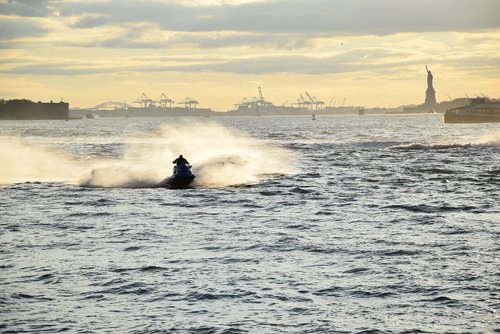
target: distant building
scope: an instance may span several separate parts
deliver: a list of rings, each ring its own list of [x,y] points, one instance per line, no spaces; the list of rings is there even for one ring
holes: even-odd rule
[[[0,100],[0,120],[35,120],[58,119],[68,119],[69,115],[69,103],[62,102],[52,103],[54,102],[46,103],[38,102],[36,103],[26,99],[16,99],[14,100]]]

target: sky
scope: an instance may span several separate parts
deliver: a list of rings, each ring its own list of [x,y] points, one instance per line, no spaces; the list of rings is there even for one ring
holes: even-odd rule
[[[426,64],[432,72],[438,102],[465,96],[500,96],[500,0],[171,0],[0,0],[0,99],[26,98],[36,101],[63,100],[70,103],[70,107],[90,107],[106,101],[124,101],[131,104],[144,92],[154,100],[163,93],[178,103],[188,96],[200,102],[199,107],[209,107],[218,111],[230,110],[243,99],[258,96],[258,87],[262,87],[264,97],[277,105],[290,105],[306,92],[329,105],[362,105],[368,107],[391,107],[424,103],[427,80]]]

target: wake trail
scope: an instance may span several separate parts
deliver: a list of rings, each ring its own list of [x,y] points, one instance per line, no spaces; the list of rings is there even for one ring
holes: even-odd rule
[[[298,171],[294,164],[297,158],[293,152],[265,141],[256,139],[238,131],[232,130],[215,123],[191,123],[172,124],[160,126],[153,134],[139,138],[125,139],[123,155],[114,159],[106,157],[88,160],[67,152],[57,151],[15,137],[3,138],[0,150],[0,184],[7,184],[32,181],[62,182],[83,187],[138,188],[153,188],[158,186],[164,179],[172,174],[172,160],[181,154],[188,158],[197,177],[196,184],[207,187],[217,187],[256,182],[270,174],[292,174]]]

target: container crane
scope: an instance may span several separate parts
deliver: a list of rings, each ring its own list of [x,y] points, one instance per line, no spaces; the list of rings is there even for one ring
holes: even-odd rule
[[[259,97],[258,99],[254,98],[254,101],[257,105],[257,107],[261,107],[261,106],[265,107],[269,107],[273,106],[273,103],[271,102],[266,101],[263,95],[261,87],[258,87]]]
[[[169,109],[170,108],[172,108],[172,103],[174,103],[174,101],[166,96],[165,93],[162,93],[158,99],[155,101],[161,105],[159,106],[166,108],[168,104]]]
[[[302,94],[300,94],[299,101],[299,107],[307,109],[310,109],[312,105],[312,102],[306,100]],[[308,95],[307,91],[306,94],[307,95]]]
[[[184,104],[185,108],[188,109],[196,109],[196,107],[199,103],[198,101],[193,98],[187,97],[182,101],[177,104]]]
[[[236,108],[243,107],[248,107],[249,103],[248,99],[246,98],[248,97],[243,97],[242,101],[239,103],[234,104],[234,105]]]
[[[292,104],[292,105],[296,105],[300,108],[303,108],[304,101],[302,96],[300,96],[297,100],[297,102],[293,103]]]
[[[305,93],[308,98],[313,105],[315,102],[314,100],[308,92],[306,91]]]
[[[316,110],[321,109],[322,109],[324,104],[326,104],[322,101],[319,101],[315,98],[317,97],[313,97],[307,92],[305,92],[305,93],[311,102],[312,105],[314,105]]]
[[[133,103],[138,103],[140,104],[142,108],[147,108],[155,105],[153,103],[154,101],[148,97],[145,93],[141,93],[143,94]]]

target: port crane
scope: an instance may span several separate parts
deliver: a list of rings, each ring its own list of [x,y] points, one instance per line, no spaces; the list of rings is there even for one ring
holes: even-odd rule
[[[167,108],[167,106],[170,108],[172,108],[172,103],[176,102],[167,97],[165,93],[163,93],[157,98],[156,102],[159,103],[160,106],[164,108]]]
[[[154,101],[148,97],[145,93],[141,93],[143,94],[133,103],[138,103],[140,104],[142,108],[147,108],[151,106],[154,106]]]
[[[240,110],[249,110],[256,111],[260,110],[261,107],[267,108],[272,107],[274,106],[272,102],[266,101],[266,100],[263,95],[261,87],[258,87],[258,97],[254,97],[250,100],[245,97],[244,97],[240,103],[235,104],[235,107],[239,109]]]
[[[237,108],[241,106],[243,106],[247,107],[249,105],[249,101],[248,101],[247,97],[243,97],[242,101],[233,105]]]
[[[296,105],[300,108],[309,109],[319,110],[323,109],[325,102],[317,100],[317,98],[310,95],[309,92],[305,92],[306,97],[307,95],[307,100],[301,93],[296,103],[293,103],[293,105]]]
[[[303,96],[301,93],[299,97],[297,100],[297,102],[291,104],[293,105],[297,105],[299,108],[310,109],[310,106],[311,102],[307,101]]]
[[[266,101],[264,97],[262,92],[262,88],[258,86],[259,98],[256,102],[259,106],[271,106],[274,105],[270,102]]]
[[[187,97],[182,101],[177,104],[184,104],[185,108],[188,109],[196,109],[196,108],[199,103],[198,101],[193,98],[189,97]]]
[[[317,97],[313,97],[307,92],[305,92],[306,96],[307,96],[311,103],[311,105],[314,105],[316,110],[318,110],[322,109],[324,104],[326,104],[322,101],[319,101],[315,98]]]

